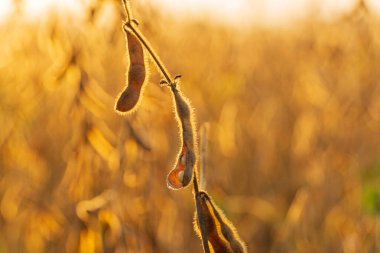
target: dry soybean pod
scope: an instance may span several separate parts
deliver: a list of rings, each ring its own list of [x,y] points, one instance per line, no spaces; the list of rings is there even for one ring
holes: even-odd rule
[[[212,249],[212,252],[219,253],[232,253],[232,252],[226,239],[222,235],[220,229],[220,224],[214,213],[212,206],[210,205],[209,198],[208,194],[204,191],[200,191],[198,197],[200,201],[201,210],[202,214],[202,222],[205,229],[206,236],[207,242]],[[199,224],[197,220],[194,223],[194,229],[199,236],[200,236]],[[197,214],[194,216],[197,217]]]
[[[225,217],[223,213],[213,202],[209,196],[205,191],[200,191],[199,196],[200,194],[201,205],[203,216],[203,221],[205,225],[206,235],[207,233],[207,239],[216,253],[246,253],[247,251],[245,244],[242,241],[237,233],[235,228],[229,220]],[[199,224],[195,221],[195,230],[199,235]]]
[[[196,211],[195,209],[194,226],[195,230],[199,236],[201,240],[204,252],[205,253],[210,253],[210,246],[207,239],[206,226],[205,215],[203,211],[202,210],[202,205],[201,196],[198,185],[197,176],[196,170],[194,170],[193,187],[194,185],[194,196]]]
[[[148,72],[146,68],[147,65],[143,47],[141,43],[137,37],[130,29],[127,24],[123,24],[123,29],[125,33],[127,42],[127,46],[129,57],[129,65],[127,77],[127,86],[119,95],[115,105],[115,110],[120,113],[127,113],[132,111],[137,108],[139,101],[141,101],[142,94],[144,87],[144,85],[147,81],[147,76]],[[130,26],[135,25],[131,23]]]
[[[175,166],[169,173],[167,179],[167,183],[169,188],[175,189],[179,189],[184,187],[188,185],[191,181],[193,174],[193,169],[196,162],[196,156],[194,150],[195,135],[193,123],[192,118],[192,114],[190,105],[188,101],[177,88],[176,84],[171,84],[170,86],[174,97],[176,113],[176,117],[178,121],[181,128],[182,146],[178,155],[177,162]]]
[[[246,253],[247,251],[245,243],[243,242],[238,234],[236,229],[231,222],[227,219],[223,213],[213,202],[209,196],[208,195],[208,200],[210,204],[213,209],[213,211],[220,224],[221,232],[224,237],[228,242],[230,246],[233,253]]]

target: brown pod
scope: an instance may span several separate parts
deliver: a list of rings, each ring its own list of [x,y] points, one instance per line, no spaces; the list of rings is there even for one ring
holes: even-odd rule
[[[168,175],[167,180],[168,187],[175,189],[179,189],[184,187],[188,185],[191,181],[193,174],[193,169],[196,162],[196,156],[194,150],[194,143],[195,135],[193,126],[191,109],[188,101],[176,87],[177,86],[173,85],[172,90],[175,102],[176,112],[176,117],[178,121],[181,128],[182,146],[178,155],[177,162],[174,168],[170,171]]]
[[[222,234],[229,244],[233,253],[243,253],[247,252],[246,246],[244,242],[241,239],[232,223],[228,220],[220,209],[214,204],[213,203],[210,198],[210,200],[209,200],[214,211],[216,217],[220,223],[221,227],[221,230]]]
[[[232,223],[227,219],[223,213],[212,201],[208,194],[204,191],[200,191],[199,195],[203,219],[201,221],[204,225],[206,233],[207,240],[215,253],[246,253],[247,251],[245,244],[242,241],[236,231]],[[195,219],[194,228],[198,235],[200,236],[199,226],[197,218]]]
[[[124,25],[124,30],[126,35],[129,57],[129,66],[127,80],[127,86],[119,95],[115,105],[115,110],[121,113],[127,113],[133,110],[141,99],[143,87],[146,82],[147,76],[146,66],[144,52],[142,45],[138,38],[127,28]]]

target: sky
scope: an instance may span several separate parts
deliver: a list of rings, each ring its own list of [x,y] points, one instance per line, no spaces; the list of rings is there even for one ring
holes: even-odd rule
[[[155,0],[156,4],[171,8],[175,15],[184,15],[181,13],[185,12],[191,15],[201,15],[211,17],[217,20],[223,20],[231,23],[258,22],[262,22],[274,24],[279,24],[285,21],[293,21],[310,15],[310,10],[318,10],[321,15],[327,19],[331,19],[343,13],[351,11],[357,0],[183,0],[179,1],[171,0]],[[380,0],[366,0],[366,3],[378,14],[380,14]],[[152,2],[152,0],[144,0],[147,2]]]
[[[233,24],[263,22],[268,23],[279,24],[288,21],[296,20],[310,14],[310,9],[317,10],[326,18],[330,18],[350,10],[357,0],[261,0],[167,0],[138,0],[148,4],[153,4],[165,9],[172,15],[183,17],[206,17],[221,22],[225,22]],[[62,8],[66,8],[74,11],[78,11],[82,2],[90,2],[90,0],[85,0],[81,1],[77,0],[25,0],[27,14],[31,17],[38,17],[52,5],[58,5]],[[0,0],[0,19],[4,19],[11,12],[12,6],[11,4],[12,0]],[[377,13],[380,14],[380,0],[367,0],[367,4]]]

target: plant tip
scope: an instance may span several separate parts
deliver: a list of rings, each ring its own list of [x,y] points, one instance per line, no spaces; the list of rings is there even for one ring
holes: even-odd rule
[[[131,22],[137,26],[139,25],[139,21],[136,19],[132,19]]]
[[[168,82],[166,80],[162,79],[161,79],[159,84],[160,84],[161,87],[168,85]]]

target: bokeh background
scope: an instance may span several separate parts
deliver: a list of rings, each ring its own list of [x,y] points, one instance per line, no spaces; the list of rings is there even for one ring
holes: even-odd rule
[[[159,4],[148,1],[131,1],[135,16],[140,22],[140,27],[172,74],[182,74],[181,88],[193,105],[198,127],[208,121],[209,129],[206,175],[206,189],[236,227],[251,252],[312,252],[351,253],[380,252],[380,21],[376,1],[350,1],[340,12],[318,8],[318,1],[312,1],[308,8],[298,9],[299,15],[275,15],[257,18],[246,7],[244,13],[213,12],[223,8],[224,0],[198,15],[185,13],[186,8],[174,9],[169,0]],[[124,86],[128,62],[121,22],[124,16],[120,0],[76,1],[77,7],[69,9],[58,5],[35,14],[29,1],[8,1],[8,12],[2,16],[0,23],[0,209],[0,253],[29,252],[202,252],[200,242],[193,230],[194,206],[192,188],[174,192],[166,187],[166,176],[174,164],[180,143],[169,90],[158,85],[161,78],[154,65],[150,64],[151,74],[141,106],[137,112],[127,117],[122,117],[113,111],[115,97]],[[259,6],[274,1],[251,1]]]

